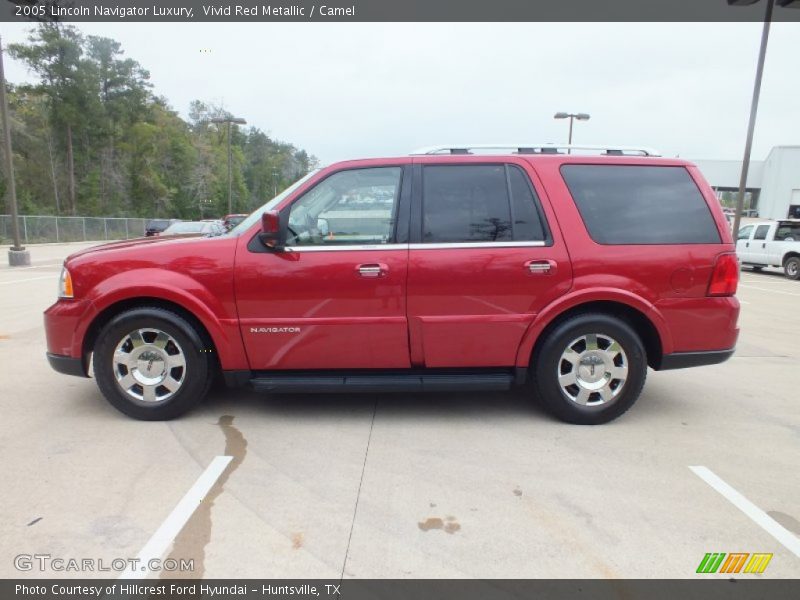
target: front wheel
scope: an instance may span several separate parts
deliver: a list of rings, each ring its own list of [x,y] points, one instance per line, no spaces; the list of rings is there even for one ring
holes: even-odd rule
[[[800,258],[796,257],[790,257],[784,265],[784,271],[787,278],[794,280],[800,279]]]
[[[209,351],[197,330],[184,318],[170,311],[154,306],[125,311],[114,318],[101,330],[94,348],[94,374],[101,392],[114,407],[127,415],[140,420],[168,420],[183,414],[202,400],[208,392],[213,372]]]
[[[558,325],[549,333],[536,353],[532,367],[538,396],[545,406],[560,419],[575,424],[601,424],[617,418],[632,406],[640,395],[646,377],[647,363],[645,350],[639,337],[629,324],[621,319],[601,313],[586,313],[571,318]]]

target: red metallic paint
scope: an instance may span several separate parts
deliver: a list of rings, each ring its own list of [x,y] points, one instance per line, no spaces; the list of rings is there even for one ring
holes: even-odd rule
[[[98,315],[123,301],[152,298],[177,304],[196,316],[212,337],[223,369],[407,368],[413,366],[526,366],[539,335],[549,323],[565,311],[589,302],[610,301],[628,306],[646,315],[659,335],[663,353],[729,349],[736,344],[739,304],[735,297],[705,297],[716,256],[734,250],[731,235],[713,192],[695,167],[684,160],[602,156],[467,156],[459,155],[349,161],[322,170],[283,201],[277,210],[284,208],[332,172],[348,168],[417,164],[512,162],[524,168],[533,182],[554,240],[551,247],[412,249],[405,248],[322,252],[251,252],[246,245],[260,229],[260,222],[238,237],[175,239],[161,237],[108,244],[71,255],[66,262],[74,281],[75,300],[60,300],[45,312],[48,352],[79,358],[88,327]],[[684,166],[704,193],[723,242],[716,245],[603,246],[591,240],[558,169],[565,163]],[[531,260],[553,261],[553,274],[531,274],[524,265]],[[356,267],[364,263],[385,265],[385,273],[377,278],[360,277]]]
[[[317,252],[249,252],[246,247],[250,236],[242,236],[239,243],[235,281],[242,337],[253,369],[409,368],[409,358],[405,292],[408,260],[408,249],[388,249]],[[365,263],[384,263],[386,272],[382,277],[366,278],[359,275],[356,266]],[[274,333],[258,329],[297,327],[299,332]]]

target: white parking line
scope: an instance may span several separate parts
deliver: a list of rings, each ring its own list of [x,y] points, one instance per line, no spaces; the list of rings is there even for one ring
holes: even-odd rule
[[[7,271],[9,272],[40,268],[45,268],[54,266],[58,266],[62,265],[64,261],[62,259],[61,261],[46,263],[22,267],[8,267]]]
[[[800,293],[786,292],[786,291],[764,288],[755,286],[740,284],[739,287],[742,288],[751,289],[773,293],[794,296],[800,296]]]
[[[143,579],[149,574],[148,561],[161,558],[202,501],[233,458],[232,456],[216,456],[205,470],[156,531],[137,556],[139,569],[135,571],[131,566],[120,575],[119,579]]]
[[[53,274],[50,275],[17,280],[5,281],[0,282],[0,285],[4,285],[16,283],[20,283],[39,280],[50,279],[56,281],[57,277]]]
[[[800,559],[800,540],[750,501],[720,478],[705,466],[688,466],[691,470],[724,497]]]

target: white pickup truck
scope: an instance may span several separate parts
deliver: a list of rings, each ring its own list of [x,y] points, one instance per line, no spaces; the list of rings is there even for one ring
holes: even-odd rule
[[[785,220],[760,222],[744,226],[739,230],[736,245],[737,256],[742,265],[758,271],[767,266],[782,267],[788,278],[795,280],[800,279],[800,219],[789,219]]]

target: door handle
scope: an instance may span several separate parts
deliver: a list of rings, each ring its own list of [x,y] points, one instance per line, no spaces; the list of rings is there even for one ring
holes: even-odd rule
[[[366,278],[376,278],[385,276],[388,271],[388,265],[381,263],[369,263],[367,264],[360,264],[356,266],[356,270],[359,276]]]
[[[762,248],[765,248],[766,247],[766,243],[762,243]]]
[[[545,259],[543,260],[531,260],[524,263],[524,267],[532,274],[553,274],[556,270],[556,261]]]
[[[745,247],[748,247],[749,249],[749,242],[746,242]]]

